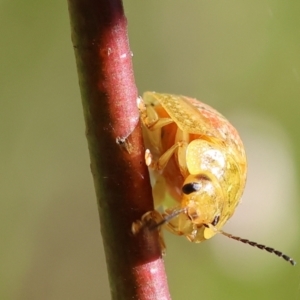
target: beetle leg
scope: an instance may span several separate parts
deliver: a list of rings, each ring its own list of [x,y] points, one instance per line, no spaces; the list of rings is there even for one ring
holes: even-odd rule
[[[138,107],[140,114],[142,123],[143,123],[145,127],[152,131],[163,127],[174,122],[172,118],[159,118],[159,117],[155,109],[150,105],[145,105],[144,101],[140,98],[138,100]]]
[[[183,145],[183,142],[178,142],[176,143],[161,155],[157,161],[153,161],[155,160],[151,159],[150,169],[151,168],[155,170],[160,171],[164,169],[171,158],[177,149]]]
[[[157,227],[156,224],[160,223],[163,219],[163,217],[158,211],[154,210],[148,212],[144,214],[140,220],[135,221],[132,225],[132,233],[135,235],[144,230],[146,229],[151,231],[152,230],[156,229],[158,230],[159,238],[159,242],[162,254],[164,255],[165,253],[166,246],[164,240],[162,231],[161,227]]]
[[[146,124],[144,123],[149,130],[153,131],[158,129],[162,129],[161,128],[172,123],[174,123],[174,121],[170,118],[159,118],[159,120],[158,120],[154,123],[150,124]]]
[[[176,141],[172,147],[171,147],[161,155],[157,161],[154,160],[152,155],[149,149],[146,150],[145,156],[146,164],[155,170],[160,171],[164,169],[171,158],[176,152],[177,156],[176,162],[177,161],[178,162],[178,166],[183,177],[187,176],[188,170],[187,172],[186,157],[186,151],[188,146],[189,140],[189,134],[185,133],[180,130],[178,130],[176,136]]]
[[[190,226],[192,226],[194,225],[190,223],[192,222],[188,222],[186,214],[183,212],[184,213],[180,213],[177,217],[173,218],[164,224],[164,228],[166,229],[173,234],[180,236],[182,235],[186,235],[186,232],[190,232]],[[168,210],[162,215],[164,219],[168,219],[168,218],[175,213],[173,212],[177,210],[176,208],[174,209]],[[185,225],[187,227],[185,227],[181,225]]]

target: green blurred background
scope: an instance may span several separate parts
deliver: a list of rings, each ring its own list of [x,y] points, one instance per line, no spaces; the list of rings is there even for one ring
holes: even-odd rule
[[[0,1],[0,128],[1,132],[0,153],[1,232],[0,247],[0,299],[74,299],[110,299],[104,254],[100,235],[97,208],[89,166],[89,160],[74,56],[70,36],[69,19],[66,1],[18,1]],[[140,94],[146,90],[188,95],[203,100],[225,114],[239,130],[244,141],[249,159],[249,172],[247,188],[242,202],[233,218],[225,227],[226,231],[278,248],[300,261],[299,219],[300,121],[300,17],[300,4],[299,0],[281,1],[277,0],[243,1],[194,1],[164,0],[140,1],[126,0],[124,4],[129,24],[129,33],[137,83]],[[166,234],[167,246],[166,267],[173,300],[190,299],[300,299],[300,266],[292,267],[279,258],[221,236],[199,245],[190,243],[184,239]]]

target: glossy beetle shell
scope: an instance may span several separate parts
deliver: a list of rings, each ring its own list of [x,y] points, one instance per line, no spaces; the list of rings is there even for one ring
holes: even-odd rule
[[[162,214],[154,212],[156,218],[165,218],[177,211],[182,210],[178,215],[165,224],[166,228],[175,234],[186,236],[190,241],[199,242],[210,238],[217,233],[233,214],[240,200],[245,186],[247,166],[245,153],[243,144],[236,130],[225,117],[209,106],[197,100],[183,96],[146,92],[139,104],[140,113],[143,126],[143,133],[146,149],[146,161],[149,166],[153,181],[153,193],[156,209],[162,209]],[[167,195],[171,196],[174,202],[166,200]]]

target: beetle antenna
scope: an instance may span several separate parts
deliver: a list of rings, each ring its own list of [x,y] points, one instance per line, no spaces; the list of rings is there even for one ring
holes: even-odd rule
[[[229,234],[223,231],[219,231],[220,233],[229,238],[249,245],[255,247],[259,248],[260,250],[264,250],[270,253],[272,253],[278,256],[279,257],[281,257],[288,262],[290,262],[292,266],[296,265],[296,261],[295,261],[290,257],[279,251],[273,248],[265,246],[266,245],[259,244],[255,242],[235,236],[231,234]]]
[[[149,227],[150,230],[158,229],[160,227],[166,223],[167,223],[171,220],[178,216],[180,214],[184,212],[185,212],[186,208],[181,208],[183,209],[179,209],[174,211],[169,215],[165,216],[162,220],[155,224]]]

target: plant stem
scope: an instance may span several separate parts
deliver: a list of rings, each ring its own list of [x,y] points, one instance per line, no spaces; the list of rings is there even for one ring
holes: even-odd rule
[[[78,71],[86,128],[86,133],[90,155],[91,167],[97,198],[100,221],[109,277],[112,299],[170,299],[164,267],[157,232],[144,231],[140,234],[134,236],[131,231],[131,225],[147,211],[154,210],[148,171],[144,161],[144,149],[136,102],[137,94],[132,67],[131,53],[127,35],[127,22],[125,17],[121,0],[68,0],[71,23],[72,37]]]

